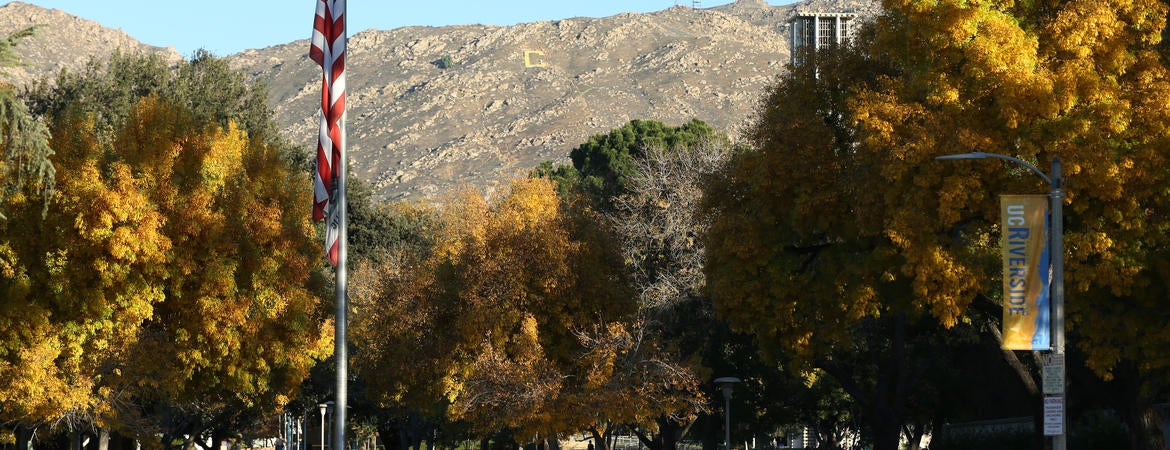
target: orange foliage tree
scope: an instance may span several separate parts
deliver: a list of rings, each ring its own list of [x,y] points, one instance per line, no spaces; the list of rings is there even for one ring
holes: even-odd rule
[[[551,182],[543,179],[515,180],[505,194],[492,202],[475,193],[465,193],[447,202],[438,213],[435,246],[428,256],[396,258],[365,275],[369,287],[353,292],[359,313],[354,325],[357,340],[370,359],[357,361],[360,372],[385,374],[386,385],[375,388],[387,404],[413,397],[446,407],[450,418],[467,421],[482,435],[513,428],[519,440],[546,439],[592,426],[604,414],[628,415],[633,403],[595,403],[587,393],[612,358],[598,353],[613,346],[592,346],[590,341],[623,329],[618,320],[634,312],[634,299],[623,279],[621,258],[590,212],[570,208],[557,197]]]
[[[328,353],[330,338],[318,300],[311,290],[313,270],[321,263],[313,228],[301,211],[307,196],[303,175],[287,164],[275,150],[229,124],[226,129],[198,122],[185,109],[150,97],[134,109],[113,142],[121,157],[144,173],[152,202],[168,220],[162,230],[173,244],[164,263],[163,301],[159,302],[131,351],[123,379],[136,383],[144,399],[160,399],[156,406],[177,409],[200,419],[175,427],[163,427],[158,418],[144,417],[167,436],[212,437],[216,443],[238,423],[260,414],[274,412],[288,402],[314,363]]]

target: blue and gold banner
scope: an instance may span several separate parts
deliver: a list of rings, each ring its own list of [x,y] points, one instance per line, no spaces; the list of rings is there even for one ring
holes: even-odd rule
[[[1002,231],[1001,244],[1003,267],[1003,348],[1013,350],[1050,350],[1050,286],[1051,282],[1048,210],[1048,197],[1044,195],[1002,195],[1001,200],[1001,219]]]

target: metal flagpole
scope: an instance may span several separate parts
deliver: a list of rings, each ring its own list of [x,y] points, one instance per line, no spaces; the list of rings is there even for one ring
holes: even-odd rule
[[[338,176],[338,190],[341,201],[337,205],[340,210],[340,221],[338,259],[336,270],[336,284],[337,306],[335,328],[336,390],[336,427],[333,450],[345,450],[346,434],[348,361],[347,356],[347,243],[348,239],[347,198],[346,194],[348,161],[347,156],[347,110],[343,108],[339,122],[341,140]],[[341,41],[343,49],[347,49],[347,29],[342,21]],[[346,0],[338,0],[343,19],[346,23]],[[342,50],[343,56],[348,50]],[[346,77],[344,69],[342,79]]]
[[[314,175],[314,219],[318,221],[328,215],[325,240],[326,256],[335,267],[336,308],[335,321],[335,342],[336,384],[334,417],[333,450],[345,450],[347,405],[347,380],[348,376],[347,343],[347,254],[348,226],[346,193],[348,169],[347,146],[346,78],[345,63],[347,42],[346,17],[346,0],[318,0],[309,56],[323,68],[322,117],[319,130],[317,169]]]
[[[346,201],[343,194],[342,199],[336,207],[341,208],[338,260],[336,268],[336,307],[335,340],[336,378],[336,395],[335,406],[336,430],[334,434],[334,445],[333,450],[345,450],[347,401],[347,373],[348,369],[347,354],[347,264],[347,234]],[[338,189],[343,193],[346,185],[345,164],[346,158],[343,146],[341,161],[341,173]],[[343,117],[341,124],[343,137],[345,133],[345,121]]]

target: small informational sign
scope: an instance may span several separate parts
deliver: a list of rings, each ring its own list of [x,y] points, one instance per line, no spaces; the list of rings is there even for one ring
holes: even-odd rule
[[[1060,395],[1064,395],[1065,368],[1064,361],[1064,355],[1051,354],[1047,354],[1044,358],[1042,369],[1042,385],[1043,394],[1048,395],[1053,394]]]
[[[1044,396],[1044,436],[1055,436],[1064,434],[1064,397],[1061,395]]]

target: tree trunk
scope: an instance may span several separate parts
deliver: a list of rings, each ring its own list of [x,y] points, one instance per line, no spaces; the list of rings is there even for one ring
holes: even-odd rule
[[[987,317],[987,328],[990,332],[1001,352],[1003,359],[1016,375],[1018,379],[1029,395],[1035,399],[1035,406],[1032,410],[1033,425],[1035,430],[1033,442],[1035,448],[1044,448],[1046,439],[1042,432],[1043,426],[1043,407],[1038,378],[1040,375],[1022,363],[1015,351],[1003,348],[1003,337],[998,325],[994,320]],[[1032,352],[1033,357],[1039,360],[1039,352]],[[1041,365],[1037,360],[1037,366]]]
[[[606,439],[601,433],[596,426],[588,428],[590,433],[593,438],[594,448],[596,450],[609,450],[608,444]]]
[[[109,446],[110,442],[110,433],[108,429],[104,428],[100,428],[98,434],[98,450],[110,450]]]
[[[855,369],[846,363],[828,360],[818,361],[817,365],[839,382],[841,386],[857,403],[863,412],[864,421],[871,431],[875,450],[897,450],[903,425],[906,419],[908,398],[925,373],[925,363],[908,352],[907,346],[909,327],[907,314],[900,313],[870,325],[879,328],[871,332],[882,333],[889,337],[888,350],[872,350],[867,364],[873,364],[877,370],[872,386],[867,386],[855,379]],[[833,442],[824,444],[837,445]]]
[[[515,439],[515,435],[511,435],[506,438],[495,442],[494,448],[501,450],[514,450],[519,448],[519,443]]]
[[[217,427],[211,431],[211,443],[212,447],[217,449],[222,447],[222,443],[229,440],[230,434],[227,429],[222,429]],[[199,440],[202,433],[199,433],[192,437],[192,439]],[[237,445],[231,445],[228,449],[234,449]]]
[[[104,429],[104,433],[108,442],[108,450],[136,450],[138,447],[136,440],[121,434]]]
[[[392,420],[380,420],[376,428],[378,436],[387,450],[403,450],[395,428]]]
[[[908,450],[921,450],[921,442],[922,438],[925,433],[926,425],[922,424],[914,424],[907,430],[908,446]]]
[[[657,419],[658,427],[658,432],[653,441],[655,446],[651,447],[649,442],[645,443],[651,450],[677,450],[678,441],[680,440],[686,429],[679,423],[666,417],[661,417]]]
[[[1040,374],[1022,363],[1017,353],[1013,350],[1003,349],[1003,337],[996,319],[1002,312],[1002,307],[984,295],[978,295],[972,306],[984,314],[986,327],[1000,351],[1004,361],[1016,375],[1018,380],[1030,396],[1035,399],[1034,404],[1036,405],[1032,410],[1033,423],[1035,432],[1033,442],[1035,448],[1045,448],[1047,440],[1042,432],[1043,426],[1043,414],[1042,395],[1039,383]],[[1036,359],[1036,366],[1041,366],[1039,352],[1031,352],[1032,357]]]
[[[665,417],[661,417],[655,420],[658,425],[658,432],[652,435],[635,428],[634,431],[640,442],[650,450],[676,450],[678,441],[681,435],[683,428],[680,424]]]
[[[1130,450],[1162,450],[1165,445],[1158,445],[1161,436],[1160,429],[1160,417],[1155,410],[1144,402],[1135,401],[1128,405],[1123,415],[1123,419],[1130,429]]]
[[[899,450],[900,431],[901,425],[898,420],[892,417],[882,417],[871,420],[871,424],[874,434],[874,450]]]
[[[1158,437],[1162,438],[1160,443],[1163,448],[1170,448],[1170,412],[1163,410],[1160,413],[1160,422],[1162,434]]]
[[[69,431],[69,450],[81,450],[81,442],[82,436],[80,430],[75,429]]]
[[[413,446],[414,441],[411,434],[411,428],[412,426],[410,417],[404,417],[397,420],[398,426],[397,432],[400,448],[404,450],[417,450],[417,448]]]
[[[717,417],[713,415],[708,415],[704,421],[704,424],[702,430],[702,450],[717,450],[719,446],[720,438],[718,435],[718,426],[722,426],[722,422],[719,422]]]
[[[659,448],[654,450],[676,450],[677,444],[676,430],[679,428],[676,423],[665,429],[660,432],[658,441],[660,442]]]
[[[29,450],[34,433],[35,430],[18,425],[15,432],[16,436],[16,450]]]
[[[427,437],[428,426],[422,418],[418,414],[410,413],[406,421],[406,435],[408,439],[409,447],[415,450],[424,450],[423,442]]]

